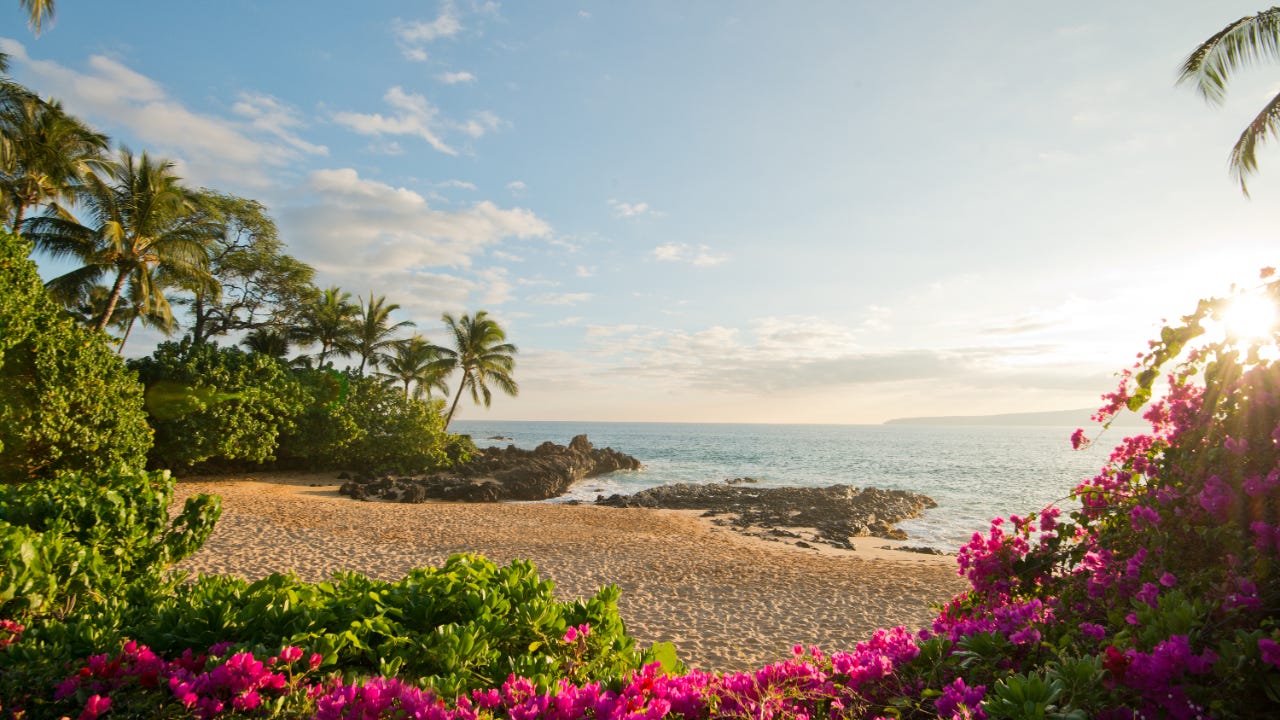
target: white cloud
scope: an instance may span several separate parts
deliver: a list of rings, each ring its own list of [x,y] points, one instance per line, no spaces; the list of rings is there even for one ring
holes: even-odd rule
[[[390,118],[379,113],[369,114],[346,112],[334,113],[334,121],[364,135],[378,136],[385,135],[413,135],[421,138],[438,151],[451,155],[457,155],[457,151],[445,143],[440,136],[440,131],[444,123],[440,119],[438,109],[423,96],[406,92],[398,86],[392,88],[383,96],[386,103],[400,112]]]
[[[312,173],[307,184],[316,197],[309,205],[285,210],[297,232],[295,237],[310,246],[312,262],[321,268],[340,273],[354,267],[367,267],[371,272],[384,273],[430,267],[466,267],[474,256],[508,237],[525,238],[550,236],[551,230],[548,224],[527,209],[501,209],[487,200],[453,212],[431,208],[425,198],[415,191],[360,177],[354,168],[320,170]]]
[[[528,297],[528,300],[533,303],[545,305],[573,305],[589,301],[593,296],[589,293],[551,293]]]
[[[608,204],[614,208],[615,214],[619,217],[635,217],[650,214],[655,214],[655,211],[651,208],[647,202],[630,203],[609,199]]]
[[[425,96],[405,91],[398,85],[388,90],[383,99],[397,112],[389,116],[378,113],[369,114],[343,111],[333,114],[334,121],[360,134],[379,137],[385,135],[409,135],[421,138],[438,151],[450,155],[457,155],[458,151],[443,141],[442,134],[448,130],[455,130],[477,139],[488,132],[501,128],[505,122],[489,111],[474,112],[470,120],[459,122],[443,118],[438,108],[427,100]]]
[[[575,270],[576,277],[585,278],[594,276],[596,272],[596,268],[593,266],[590,267],[582,265],[578,265]]]
[[[291,107],[271,96],[244,91],[231,109],[241,120],[194,112],[169,96],[162,85],[118,61],[103,55],[90,56],[85,71],[75,70],[55,62],[31,58],[22,43],[0,37],[0,50],[9,54],[14,65],[22,65],[43,93],[61,99],[70,112],[108,131],[122,127],[153,154],[176,160],[185,178],[193,185],[219,185],[235,190],[274,186],[267,170],[294,165],[303,154],[325,155],[328,148],[306,141],[296,131],[305,126]]]
[[[477,190],[477,186],[470,182],[452,179],[436,184],[439,187],[449,187],[474,191]]]
[[[444,72],[436,75],[437,79],[446,84],[452,85],[463,83],[471,83],[475,81],[476,77],[473,73],[465,71],[460,71],[456,72]]]
[[[524,258],[509,252],[501,250],[494,250],[490,253],[494,258],[508,262],[512,262],[519,263],[524,262]]]
[[[428,21],[417,20],[409,21],[397,19],[393,22],[392,32],[397,39],[406,58],[420,62],[429,58],[424,46],[438,39],[452,37],[458,34],[463,28],[455,6],[452,2],[446,2],[441,5],[440,13],[434,20]]]
[[[666,243],[655,248],[652,252],[653,257],[659,261],[688,263],[697,266],[714,266],[722,263],[729,259],[727,255],[713,253],[709,247],[705,245],[695,247],[679,243]]]
[[[286,105],[273,96],[257,93],[241,92],[239,101],[232,108],[234,112],[249,119],[252,126],[277,137],[296,149],[309,154],[328,155],[328,147],[307,142],[292,131],[305,126],[292,107]]]
[[[525,190],[528,186],[525,182],[518,180],[510,182],[506,186],[506,188],[514,193]]]

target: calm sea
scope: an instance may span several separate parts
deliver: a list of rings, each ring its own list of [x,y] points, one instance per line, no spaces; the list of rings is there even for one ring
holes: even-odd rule
[[[450,430],[470,434],[478,445],[531,448],[547,440],[564,445],[575,435],[586,434],[596,447],[610,447],[638,458],[647,466],[642,471],[617,473],[584,481],[563,498],[590,501],[598,494],[629,493],[672,482],[713,483],[740,477],[752,477],[762,486],[822,486],[837,484],[907,490],[927,495],[938,501],[938,507],[901,526],[916,543],[954,550],[976,531],[985,531],[992,516],[1027,513],[1066,497],[1079,481],[1093,476],[1105,463],[1110,448],[1120,440],[1123,431],[1112,430],[1092,448],[1073,452],[1069,440],[1072,427],[935,427],[900,425],[783,425],[481,421],[456,421]]]

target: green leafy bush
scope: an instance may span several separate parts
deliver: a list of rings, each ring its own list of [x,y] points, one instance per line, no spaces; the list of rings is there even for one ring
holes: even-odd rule
[[[253,583],[231,577],[205,576],[181,587],[158,605],[153,620],[135,626],[134,637],[158,652],[173,653],[228,642],[247,647],[269,649],[291,644],[322,655],[323,667],[340,670],[348,678],[376,674],[399,677],[435,689],[444,696],[499,685],[511,674],[528,677],[544,688],[567,676],[584,680],[620,678],[647,659],[626,633],[617,609],[618,589],[611,585],[589,600],[568,602],[556,600],[551,582],[540,580],[532,563],[517,561],[503,568],[477,555],[452,556],[441,568],[416,569],[397,582],[385,582],[354,573],[337,573],[331,582],[307,583],[279,573]],[[569,627],[590,625],[589,648],[583,658],[561,640]]]
[[[141,466],[152,437],[144,417],[142,388],[107,343],[104,335],[78,327],[45,293],[34,263],[28,257],[30,246],[20,238],[0,231],[0,483],[23,482],[73,469],[95,474],[121,464]]]
[[[189,468],[200,463],[234,461],[258,464],[274,460],[280,433],[290,430],[309,399],[300,385],[280,363],[269,356],[216,345],[184,342],[160,344],[152,356],[130,362],[146,386],[146,410],[155,434],[155,445],[148,459],[153,466],[165,468]]]
[[[118,596],[130,583],[162,584],[164,570],[197,550],[211,533],[221,508],[217,497],[201,495],[188,499],[182,512],[171,520],[169,513],[175,482],[165,473],[134,470],[116,470],[97,476],[68,472],[56,479],[0,488],[0,552],[8,566],[0,578],[0,617],[31,617],[46,614],[67,615],[74,608]]]
[[[311,403],[298,419],[293,430],[281,438],[279,456],[283,462],[315,468],[355,468],[409,472],[446,467],[466,460],[474,448],[467,439],[446,432],[441,413],[443,401],[425,401],[405,397],[401,391],[376,378],[321,369],[299,371],[297,376],[312,397]]]

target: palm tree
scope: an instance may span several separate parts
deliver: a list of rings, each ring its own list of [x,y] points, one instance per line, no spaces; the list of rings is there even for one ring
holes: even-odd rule
[[[284,361],[290,350],[289,337],[279,329],[268,327],[261,327],[250,331],[241,342],[246,349]]]
[[[59,102],[43,100],[33,94],[27,93],[10,99],[0,110],[0,131],[4,145],[0,158],[0,192],[4,194],[5,218],[14,233],[21,234],[24,216],[29,209],[48,202],[73,200],[84,179],[94,170],[106,169],[102,154],[109,144],[106,136],[93,130],[81,121],[67,114]]]
[[[449,424],[464,390],[469,389],[474,402],[489,407],[491,400],[490,382],[512,397],[518,396],[518,384],[511,376],[514,366],[514,356],[519,348],[507,342],[504,330],[483,311],[478,311],[474,318],[465,314],[457,319],[447,313],[441,318],[454,336],[454,349],[441,348],[442,358],[435,364],[445,373],[458,369],[462,373],[456,395],[445,419],[446,429]]]
[[[299,337],[306,344],[319,344],[321,348],[317,365],[323,367],[327,356],[332,352],[345,357],[351,354],[352,338],[355,326],[354,318],[359,310],[358,306],[350,302],[350,294],[334,286],[325,290],[303,309],[303,323],[298,332]]]
[[[130,283],[128,288],[121,298],[112,316],[110,327],[123,332],[117,342],[117,353],[121,355],[134,327],[139,321],[143,326],[157,329],[166,336],[172,335],[177,329],[177,324],[168,305],[147,307],[140,302],[135,283]],[[87,296],[76,306],[68,311],[80,322],[88,326],[94,326],[103,313],[110,295],[110,288],[104,285],[95,285],[88,291]]]
[[[397,341],[391,336],[401,328],[413,327],[414,323],[407,320],[390,324],[390,313],[401,308],[397,303],[387,304],[385,296],[374,297],[371,291],[367,303],[364,298],[360,298],[360,309],[355,325],[352,349],[353,353],[359,355],[361,359],[358,372],[362,374],[367,363],[376,368],[384,359],[383,351],[394,346]]]
[[[92,219],[90,226],[77,222],[72,214],[57,203],[52,203],[44,215],[27,221],[28,234],[36,245],[57,258],[76,258],[85,265],[46,283],[52,295],[70,305],[103,277],[114,274],[110,295],[94,329],[103,330],[110,322],[127,283],[133,282],[139,304],[171,314],[164,289],[179,283],[208,282],[206,245],[219,228],[197,209],[188,190],[181,185],[171,162],[150,159],[144,151],[139,158],[123,148],[107,177],[92,173],[84,183],[80,204]]]
[[[1221,105],[1225,99],[1227,82],[1236,71],[1263,59],[1280,60],[1280,6],[1256,14],[1244,17],[1230,24],[1197,47],[1184,62],[1178,82],[1192,82],[1207,102]],[[1248,195],[1247,178],[1256,172],[1258,166],[1256,152],[1258,145],[1280,134],[1280,93],[1270,100],[1244,130],[1230,153],[1230,167],[1244,194]]]
[[[429,399],[432,389],[438,389],[443,393],[447,393],[448,389],[441,371],[435,364],[441,357],[443,349],[431,344],[421,335],[415,334],[409,339],[397,341],[393,346],[393,353],[385,357],[384,364],[387,372],[379,374],[387,379],[403,383],[406,399],[410,397],[410,385],[416,383],[414,396],[421,396],[424,392]]]

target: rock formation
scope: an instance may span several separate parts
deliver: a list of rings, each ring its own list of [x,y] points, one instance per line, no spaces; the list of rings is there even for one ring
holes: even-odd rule
[[[902,520],[919,516],[922,511],[937,506],[928,496],[903,491],[836,485],[823,488],[788,487],[784,488],[743,487],[728,480],[722,484],[677,484],[648,489],[628,496],[616,495],[597,498],[597,504],[616,507],[640,507],[702,510],[718,524],[732,527],[739,532],[771,540],[789,538],[805,548],[805,539],[851,550],[850,537],[870,536],[902,540],[907,534],[893,525]],[[797,528],[808,532],[804,534],[783,528]]]
[[[573,438],[567,447],[547,442],[532,450],[523,450],[511,445],[504,449],[490,448],[479,450],[468,464],[449,471],[414,476],[364,475],[353,478],[341,486],[340,492],[359,500],[376,499],[399,502],[424,502],[430,500],[445,500],[475,502],[491,502],[507,500],[545,500],[562,495],[575,483],[585,478],[622,470],[639,470],[643,465],[634,458],[609,448],[595,449],[584,434]]]

